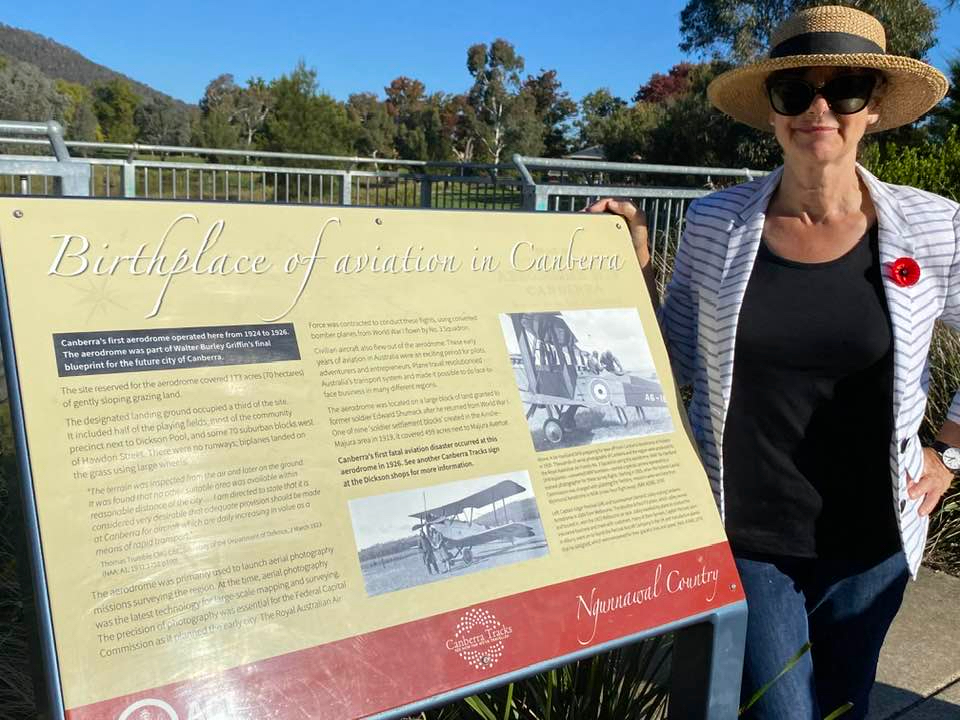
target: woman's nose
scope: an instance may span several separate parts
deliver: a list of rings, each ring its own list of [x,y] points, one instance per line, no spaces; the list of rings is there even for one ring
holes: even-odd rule
[[[814,97],[808,110],[813,112],[816,114],[824,114],[829,110],[829,106],[826,100],[822,95],[818,93]]]

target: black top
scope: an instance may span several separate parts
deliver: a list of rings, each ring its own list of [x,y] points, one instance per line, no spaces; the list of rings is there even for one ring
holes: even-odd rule
[[[776,256],[762,243],[748,284],[739,317],[731,395],[723,442],[726,525],[731,547],[738,553],[873,561],[890,555],[901,547],[892,501],[889,448],[893,426],[893,336],[881,278],[877,236],[875,226],[852,250],[836,260],[820,263],[798,263]]]

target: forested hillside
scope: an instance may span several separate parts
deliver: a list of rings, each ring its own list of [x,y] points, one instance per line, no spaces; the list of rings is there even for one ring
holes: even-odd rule
[[[76,51],[51,39],[30,31],[13,27],[0,23],[0,56],[24,62],[33,65],[49,78],[62,80],[90,87],[116,79],[120,79],[129,84],[136,93],[144,98],[169,97],[163,93],[100,64],[95,63]]]

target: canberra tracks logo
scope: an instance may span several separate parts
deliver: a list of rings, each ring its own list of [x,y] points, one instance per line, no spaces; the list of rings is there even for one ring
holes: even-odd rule
[[[164,701],[157,699],[147,698],[135,702],[129,706],[118,716],[117,720],[179,720],[179,717],[174,708]]]
[[[447,640],[445,646],[450,651],[455,652],[476,670],[487,670],[495,666],[503,655],[505,643],[513,633],[512,627],[502,624],[492,612],[478,608],[472,608],[463,615],[458,623],[453,637]]]

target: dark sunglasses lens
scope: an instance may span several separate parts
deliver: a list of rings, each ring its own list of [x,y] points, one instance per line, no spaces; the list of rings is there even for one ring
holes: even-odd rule
[[[835,78],[824,86],[822,93],[833,111],[840,114],[852,114],[861,111],[868,103],[875,84],[875,78],[870,75],[849,75]]]
[[[801,80],[784,79],[773,83],[769,86],[768,92],[771,106],[778,114],[791,116],[800,114],[808,108],[814,96],[814,90],[810,85]]]

